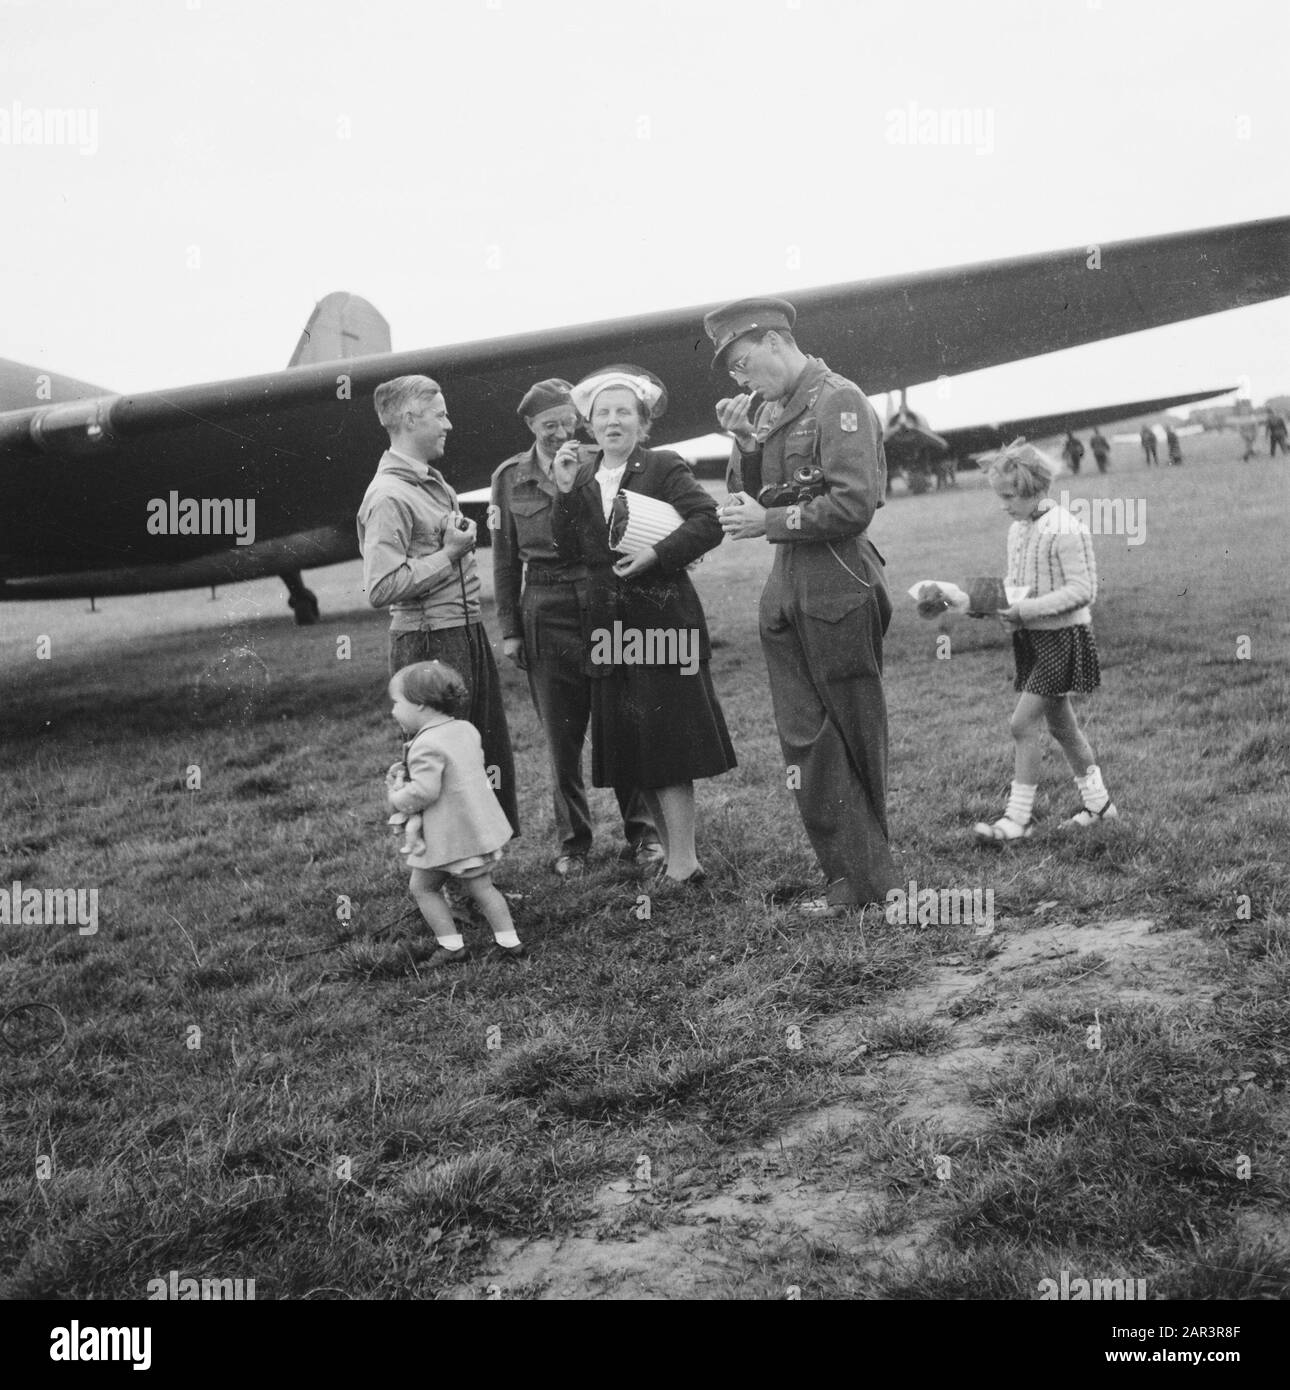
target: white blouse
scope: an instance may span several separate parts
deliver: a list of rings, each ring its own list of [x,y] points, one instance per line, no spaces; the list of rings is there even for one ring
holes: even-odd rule
[[[596,479],[601,492],[604,521],[609,522],[614,498],[619,491],[626,467],[626,460],[614,470],[602,466],[597,470]]]

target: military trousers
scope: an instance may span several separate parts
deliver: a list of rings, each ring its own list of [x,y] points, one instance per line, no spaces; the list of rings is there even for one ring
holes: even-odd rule
[[[514,762],[498,672],[483,623],[474,622],[467,625],[441,629],[391,633],[390,668],[392,675],[407,665],[436,659],[455,669],[468,686],[468,707],[458,713],[475,726],[481,737],[483,757],[495,793],[516,837],[520,834]]]
[[[591,708],[591,681],[585,673],[586,647],[583,614],[587,596],[585,580],[541,585],[527,582],[521,598],[520,613],[530,693],[546,736],[551,774],[554,820],[563,854],[586,855],[592,843],[592,824],[582,770],[582,758]],[[640,791],[633,787],[616,785],[614,789],[628,845],[633,848],[658,841],[658,833]]]
[[[886,795],[888,732],[882,673],[882,642],[893,611],[880,555],[865,536],[843,541],[777,544],[775,561],[760,602],[759,624],[780,743],[801,818],[826,880],[828,901],[835,904],[884,903],[888,891],[899,885],[887,838]]]

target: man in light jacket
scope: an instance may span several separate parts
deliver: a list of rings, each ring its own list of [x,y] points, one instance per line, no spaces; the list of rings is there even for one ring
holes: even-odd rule
[[[390,674],[414,663],[439,659],[459,672],[469,688],[469,705],[464,715],[480,732],[489,780],[515,834],[519,834],[514,762],[497,670],[481,614],[475,555],[475,524],[461,515],[456,494],[435,464],[443,455],[451,425],[441,387],[427,376],[408,375],[380,384],[373,395],[376,411],[391,440],[357,513],[358,540],[364,563],[364,585],[371,606],[391,609]]]

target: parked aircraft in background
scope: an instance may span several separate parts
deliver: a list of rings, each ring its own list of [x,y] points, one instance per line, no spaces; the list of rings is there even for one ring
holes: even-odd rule
[[[925,492],[935,480],[937,486],[953,486],[958,468],[980,454],[999,450],[1018,436],[1038,440],[1159,412],[1230,392],[1231,386],[1173,396],[1014,419],[986,424],[951,428],[932,433],[924,417],[908,407],[902,390],[900,404],[889,414],[883,437],[890,478],[902,473],[912,493]]]
[[[713,404],[729,387],[710,373],[708,345],[700,324],[708,305],[392,354],[385,322],[364,300],[336,294],[320,303],[287,370],[163,391],[111,396],[90,385],[7,362],[0,371],[0,597],[15,600],[168,590],[278,574],[286,581],[298,622],[312,621],[318,612],[300,571],[356,556],[354,513],[386,440],[370,404],[377,383],[404,373],[426,373],[443,384],[454,428],[442,467],[459,492],[483,487],[499,461],[528,442],[514,405],[533,381],[554,375],[574,381],[609,361],[636,361],[658,373],[670,389],[669,438],[690,440],[713,429]],[[1290,217],[1103,245],[1098,270],[1089,269],[1087,247],[920,273],[792,291],[806,348],[874,394],[1290,294]],[[229,517],[254,511],[253,536],[230,537]],[[1006,435],[1025,422],[982,428]]]

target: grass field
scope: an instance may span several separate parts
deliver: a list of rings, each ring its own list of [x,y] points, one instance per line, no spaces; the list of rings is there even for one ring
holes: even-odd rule
[[[423,974],[428,948],[384,824],[380,777],[399,746],[385,697],[386,620],[363,606],[354,565],[315,576],[325,621],[297,630],[275,582],[206,593],[0,608],[3,676],[0,885],[99,889],[99,928],[0,924],[0,1009],[52,1004],[68,1027],[44,1049],[18,1013],[6,1023],[0,1195],[0,1297],[144,1297],[153,1278],[255,1279],[256,1298],[639,1297],[1035,1298],[1043,1278],[1146,1279],[1149,1297],[1285,1297],[1290,1280],[1287,748],[1286,464],[1263,457],[1242,466],[1234,435],[1188,439],[1186,466],[1143,471],[1138,450],[1118,449],[1111,473],[1058,481],[1074,496],[1145,499],[1145,541],[1099,538],[1101,690],[1081,710],[1123,820],[1076,839],[1054,829],[1076,796],[1056,748],[1046,759],[1036,839],[1000,854],[973,845],[971,822],[1000,814],[1010,774],[1011,648],[994,624],[920,621],[904,591],[914,580],[1000,572],[1007,519],[978,475],[946,494],[894,498],[873,525],[897,606],[887,643],[892,839],[899,867],[921,886],[993,890],[994,926],[798,925],[783,899],[817,881],[778,755],[755,623],[767,546],[725,544],[696,573],[715,644],[713,673],[741,759],[738,771],[699,786],[700,850],[712,890],[702,901],[655,901],[642,921],[637,883],[617,865],[609,794],[595,794],[601,835],[590,875],[566,886],[544,869],[553,848],[543,743],[519,673],[504,673],[526,825],[499,875],[532,959]]]

